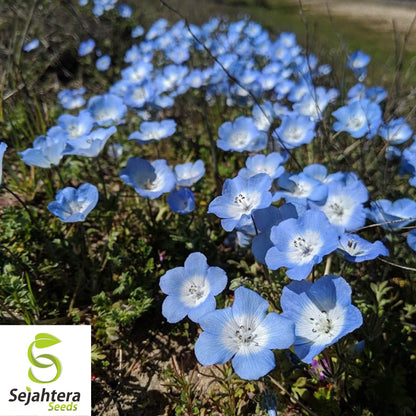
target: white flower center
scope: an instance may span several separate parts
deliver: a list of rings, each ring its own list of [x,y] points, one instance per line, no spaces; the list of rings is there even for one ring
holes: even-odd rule
[[[250,140],[250,136],[248,132],[243,130],[239,130],[231,133],[229,141],[233,148],[242,148],[246,146],[249,142]]]
[[[293,142],[295,143],[302,139],[302,138],[304,134],[304,129],[300,128],[297,126],[290,126],[285,130],[284,135],[284,140],[288,142]]]
[[[363,112],[359,112],[352,115],[353,116],[346,121],[346,126],[348,129],[353,131],[358,130],[364,126],[367,122],[367,120],[364,113]]]
[[[267,342],[269,337],[265,327],[255,318],[247,316],[240,316],[242,317],[235,318],[227,322],[223,329],[221,337],[222,342],[225,347],[234,353],[238,353],[247,355],[260,351]]]
[[[342,307],[336,305],[333,309],[327,310],[322,310],[314,303],[310,300],[302,313],[302,315],[296,324],[296,335],[307,339],[319,344],[329,344],[341,332],[345,319],[345,313]]]
[[[68,217],[74,214],[81,213],[85,211],[90,204],[90,201],[68,201],[64,209],[68,214]]]
[[[196,275],[186,281],[185,281],[181,289],[180,298],[185,305],[189,307],[195,307],[205,301],[210,292],[210,286],[208,280],[203,276]]]
[[[323,244],[320,233],[315,231],[307,231],[302,235],[295,236],[289,245],[288,258],[291,262],[298,264],[305,264],[310,262],[313,260],[314,256],[318,254]]]
[[[323,207],[323,211],[326,215],[330,222],[335,225],[344,225],[348,223],[353,211],[354,207],[354,203],[352,199],[345,195],[337,195],[335,196],[329,197],[326,203]]]
[[[114,108],[109,108],[108,107],[101,109],[97,110],[94,114],[94,119],[99,122],[102,121],[108,120],[112,120],[116,119],[117,114],[117,110]]]
[[[232,216],[240,217],[242,214],[249,215],[251,214],[252,210],[258,206],[260,198],[260,195],[256,193],[248,195],[242,192],[235,196],[234,195],[233,203],[230,207],[229,211]]]
[[[354,256],[358,256],[362,255],[366,253],[366,251],[361,248],[357,241],[353,239],[349,239],[347,243],[347,247],[343,246],[340,248],[349,254],[349,255]]]

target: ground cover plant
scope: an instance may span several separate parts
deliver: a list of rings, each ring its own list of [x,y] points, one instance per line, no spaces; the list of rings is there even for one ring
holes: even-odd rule
[[[271,32],[249,16],[209,16],[197,24],[186,20],[186,6],[164,1],[137,6],[101,0],[72,2],[40,0],[29,3],[7,2],[1,31],[5,61],[1,85],[0,201],[1,213],[0,255],[1,324],[92,324],[92,356],[93,414],[102,415],[204,415],[413,415],[416,407],[415,377],[416,189],[415,85],[403,83],[405,53],[398,53],[392,84],[380,85],[372,75],[372,59],[364,44],[356,50],[343,43],[331,65],[313,52],[312,44],[302,45],[292,31]]]

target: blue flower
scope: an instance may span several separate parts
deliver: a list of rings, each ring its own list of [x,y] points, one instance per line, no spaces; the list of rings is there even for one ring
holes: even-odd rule
[[[203,331],[196,342],[195,347],[195,353],[198,360],[202,365],[223,364],[232,359],[232,365],[234,370],[241,379],[256,380],[273,370],[275,366],[275,358],[272,349],[282,349],[289,348],[294,340],[294,323],[274,312],[267,314],[269,306],[267,301],[250,289],[239,287],[236,291],[233,305],[224,309],[213,311],[200,318],[199,323]]]
[[[382,114],[380,106],[378,104],[371,102],[367,99],[361,99],[345,106],[339,108],[331,114],[338,120],[333,125],[334,130],[338,132],[341,131],[346,131],[354,138],[361,138],[365,136],[367,139],[371,139],[376,133],[382,121]]]
[[[68,109],[75,109],[81,107],[85,104],[85,100],[82,96],[86,91],[86,89],[82,87],[82,88],[72,90],[66,89],[59,92],[57,96],[63,108]]]
[[[282,124],[274,131],[274,137],[277,137],[283,144],[286,148],[290,149],[298,147],[303,144],[311,143],[315,135],[315,129],[316,123],[308,117],[306,116],[294,114],[282,116]]]
[[[410,231],[407,237],[407,242],[410,248],[416,252],[416,229],[414,229]]]
[[[266,173],[271,179],[275,179],[282,175],[286,169],[281,165],[287,161],[287,155],[282,154],[274,152],[267,155],[259,154],[253,156],[249,156],[246,161],[246,168],[242,168],[237,175],[244,177],[250,177],[254,176],[259,173]]]
[[[342,254],[346,259],[352,262],[362,262],[368,260],[372,260],[381,255],[386,257],[389,253],[387,249],[381,241],[377,241],[372,243],[362,238],[357,235],[351,234],[343,234],[339,241],[338,252]]]
[[[304,212],[298,219],[290,218],[281,222],[277,226],[273,226],[270,233],[270,239],[273,245],[267,252],[265,258],[265,262],[270,269],[275,270],[281,267],[288,267],[287,274],[291,279],[300,280],[305,279],[311,271],[314,265],[320,263],[324,255],[329,254],[337,249],[338,245],[338,233],[335,227],[331,225],[325,215],[318,211],[311,210]]]
[[[97,189],[93,184],[86,183],[78,187],[78,189],[71,187],[67,187],[61,190],[56,194],[55,201],[50,202],[47,208],[62,221],[67,223],[84,221],[89,212],[97,205],[99,195]]]
[[[89,134],[94,124],[94,120],[91,115],[88,111],[81,111],[78,116],[74,116],[69,114],[63,114],[58,118],[58,122],[59,128],[53,127],[48,131],[48,135],[54,136],[52,135],[58,134],[62,132],[66,135],[67,139],[74,139],[79,137],[84,136]]]
[[[163,293],[168,295],[164,301],[162,307],[162,314],[170,323],[174,323],[178,322],[188,315],[191,320],[195,322],[199,322],[200,318],[209,312],[215,310],[216,306],[215,296],[223,291],[227,283],[227,276],[224,270],[218,267],[209,267],[205,256],[201,252],[196,252],[189,255],[185,261],[184,267],[177,267],[166,272],[160,279],[160,287]]]
[[[120,4],[118,7],[118,11],[120,16],[124,18],[128,18],[131,17],[132,13],[132,11],[131,7],[126,4]]]
[[[123,118],[127,112],[127,108],[122,99],[116,95],[110,94],[106,94],[102,95],[91,97],[88,103],[88,110],[93,117],[95,122],[100,126],[106,127],[115,124],[120,124],[124,121]]]
[[[136,38],[144,34],[144,28],[141,26],[139,25],[134,28],[133,28],[131,32],[131,36],[132,38]]]
[[[259,136],[267,137],[264,132],[260,132],[257,128],[252,118],[242,116],[237,118],[233,123],[229,121],[224,123],[219,127],[218,134],[220,138],[217,142],[217,146],[223,150],[227,150],[241,152],[247,150],[252,150],[253,144],[258,140]]]
[[[361,82],[366,78],[367,72],[367,67],[370,61],[370,56],[359,50],[354,52],[348,56],[347,66],[353,71],[355,77]]]
[[[340,180],[333,180],[327,183],[328,189],[328,195],[324,204],[316,204],[309,200],[311,208],[323,211],[331,223],[336,226],[339,232],[350,231],[361,227],[365,224],[366,216],[363,204],[368,200],[368,192],[362,181],[351,176],[350,181],[345,183]]]
[[[87,55],[91,53],[95,47],[95,41],[91,38],[79,44],[78,53],[79,56],[83,56]]]
[[[23,46],[23,50],[26,52],[29,52],[35,49],[39,46],[39,40],[35,38],[36,39],[34,39],[27,43]]]
[[[7,144],[3,142],[0,142],[0,186],[2,183],[2,169],[4,153],[5,153],[7,146]]]
[[[308,281],[293,282],[283,288],[281,299],[282,315],[292,320],[295,324],[295,330],[296,338],[294,344],[294,351],[304,363],[311,363],[314,357],[327,347],[335,343],[341,338],[362,325],[362,315],[358,308],[351,304],[351,288],[341,276],[327,275],[312,283]]]
[[[129,140],[137,140],[138,144],[143,144],[154,141],[158,141],[164,138],[166,138],[174,134],[176,130],[176,122],[172,119],[166,119],[159,122],[155,121],[145,121],[141,123],[140,127],[140,131],[136,131],[130,134]]]
[[[111,57],[107,55],[103,55],[96,60],[96,66],[97,70],[101,71],[105,71],[109,69],[111,62]]]
[[[61,134],[55,137],[45,136],[40,136],[33,141],[33,148],[28,148],[23,151],[18,153],[26,164],[30,166],[36,166],[44,168],[49,168],[53,165],[58,165],[62,157],[62,153],[66,145],[66,136]]]
[[[181,214],[187,214],[191,212],[195,209],[195,198],[193,192],[188,188],[184,188],[182,187],[177,190],[172,191],[168,196],[167,201],[172,211],[177,212]]]
[[[147,81],[135,83],[129,85],[123,98],[125,103],[130,106],[134,108],[138,108],[138,109],[143,107],[152,100],[154,95],[154,91],[151,83]]]
[[[62,153],[64,155],[76,155],[90,157],[96,157],[101,152],[110,136],[114,134],[117,130],[115,126],[110,127],[105,129],[101,128],[93,131],[90,134],[73,139],[67,141],[67,145],[65,149]]]
[[[222,219],[221,222],[223,228],[227,231],[232,231],[235,227],[239,226],[240,222],[249,218],[254,210],[268,207],[271,203],[271,193],[269,192],[271,185],[271,178],[265,174],[259,174],[249,178],[243,178],[238,176],[232,179],[227,179],[223,185],[222,196],[218,196],[209,205],[208,213],[213,213]]]
[[[194,163],[190,162],[176,165],[174,169],[178,186],[186,187],[190,187],[200,180],[205,173],[205,169],[204,164],[202,160],[198,160]]]
[[[415,221],[416,221],[416,201],[407,198],[403,198],[392,202],[386,199],[381,199],[370,203],[370,208],[365,210],[368,218],[375,223],[379,223],[381,227],[387,230],[398,230]]]
[[[406,141],[411,138],[413,132],[409,125],[406,123],[404,118],[399,118],[397,119],[393,119],[388,123],[381,126],[379,130],[378,134],[382,137],[392,145],[402,144]]]
[[[171,192],[174,188],[176,184],[176,179],[172,170],[164,159],[155,160],[151,163],[145,159],[130,157],[127,162],[127,166],[120,173],[121,179],[128,185],[133,186],[136,192],[143,197],[154,199],[165,193]]]

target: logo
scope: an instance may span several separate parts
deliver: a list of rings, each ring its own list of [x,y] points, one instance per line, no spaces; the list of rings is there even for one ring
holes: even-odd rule
[[[29,360],[32,365],[38,368],[48,368],[54,365],[56,369],[56,373],[55,377],[50,380],[46,380],[44,381],[40,380],[33,375],[32,369],[30,366],[28,373],[30,380],[36,383],[43,384],[51,383],[57,380],[61,374],[61,364],[59,360],[54,356],[50,354],[42,354],[36,357],[33,354],[33,347],[40,349],[47,348],[52,346],[61,342],[60,340],[52,335],[45,333],[40,333],[35,336],[35,340],[30,345],[28,349],[27,355]],[[38,361],[39,357],[50,361],[49,365]]]

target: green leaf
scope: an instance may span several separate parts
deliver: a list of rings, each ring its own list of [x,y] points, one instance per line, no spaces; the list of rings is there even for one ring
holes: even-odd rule
[[[46,348],[61,342],[61,341],[52,335],[45,333],[40,333],[35,336],[35,344],[36,348]]]

